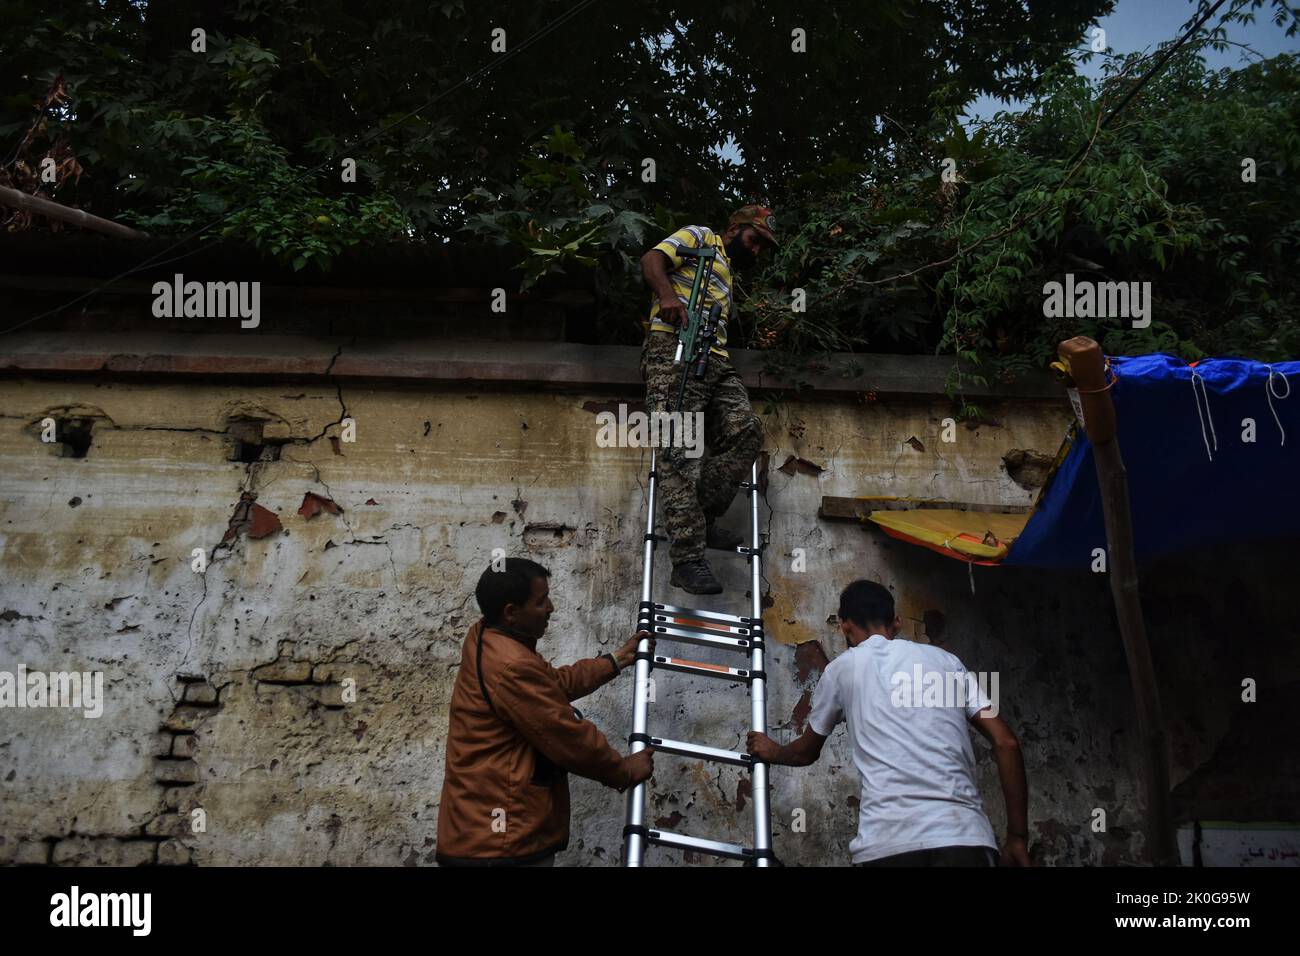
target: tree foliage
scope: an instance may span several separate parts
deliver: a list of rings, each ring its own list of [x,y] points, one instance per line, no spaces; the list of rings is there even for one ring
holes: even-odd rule
[[[1273,360],[1300,355],[1300,183],[1293,174],[1300,143],[1300,57],[1285,55],[1235,71],[1208,71],[1199,55],[1179,53],[1109,128],[1097,133],[1102,116],[1133,83],[1135,58],[1122,58],[1095,84],[1061,68],[1049,74],[1037,102],[1023,114],[1002,113],[969,138],[953,116],[938,116],[898,157],[889,177],[832,186],[800,210],[800,229],[750,297],[765,341],[781,330],[810,349],[938,350],[961,358],[973,382],[1009,379],[1030,368],[1044,368],[1060,340],[1080,333],[1095,338],[1113,355],[1160,351],[1195,357],[1233,354]],[[1137,329],[1127,317],[1047,318],[1044,285],[1068,273],[1080,280],[1151,283],[1151,326]],[[788,309],[793,288],[807,289],[809,322]],[[944,159],[953,159],[954,182],[943,181]]]
[[[284,174],[300,174],[347,153],[358,161],[356,185],[342,184],[336,160],[308,179],[317,196],[385,196],[397,201],[414,240],[455,238],[472,222],[491,227],[470,195],[525,213],[532,195],[517,188],[523,178],[548,193],[550,171],[532,168],[560,145],[556,130],[584,149],[586,182],[571,192],[576,202],[647,215],[658,205],[708,218],[743,200],[783,201],[801,174],[839,155],[882,156],[890,141],[879,114],[917,122],[928,113],[928,97],[940,83],[956,98],[991,92],[1015,94],[1078,39],[1087,20],[1107,10],[1114,0],[1042,0],[1030,15],[1017,0],[968,5],[926,0],[890,0],[810,5],[790,0],[720,2],[677,10],[662,4],[591,3],[566,20],[579,0],[497,3],[319,0],[5,0],[0,29],[0,136],[7,142],[29,124],[32,106],[61,74],[69,102],[45,116],[46,141],[71,143],[87,174],[59,198],[112,217],[128,209],[178,222],[202,220],[205,191],[231,205],[222,176],[189,184],[198,149],[213,163],[230,162],[237,150],[197,135],[200,124],[234,123],[244,139],[280,149]],[[596,219],[586,228],[545,236],[563,248],[595,227],[603,240],[610,224]],[[720,158],[718,149],[730,139],[740,144],[743,166]],[[809,53],[792,52],[794,29],[806,30]],[[559,19],[563,25],[529,47],[526,39]],[[504,29],[505,54],[491,50],[494,28]],[[657,164],[653,183],[640,178],[646,157]],[[194,29],[205,30],[206,52],[192,50]],[[503,218],[502,239],[520,231]]]
[[[1186,50],[1097,138],[1077,167],[1069,156],[1133,82],[1136,63],[1123,61],[1099,84],[1079,78],[1067,54],[1115,0],[876,1],[811,5],[793,0],[730,0],[685,8],[555,0],[502,4],[397,0],[377,6],[332,0],[0,0],[0,144],[11,144],[0,174],[19,187],[160,232],[184,233],[218,221],[212,235],[243,238],[296,267],[327,263],[350,244],[380,240],[483,239],[524,249],[523,288],[556,272],[585,270],[597,285],[604,341],[635,341],[647,297],[635,261],[648,246],[687,221],[720,225],[738,203],[760,201],[776,207],[786,245],[766,273],[740,287],[761,348],[944,351],[959,355],[981,380],[1039,366],[1058,336],[1092,331],[1114,352],[1146,349],[1279,355],[1296,353],[1295,246],[1296,60],[1285,57],[1235,73],[1210,73]],[[1042,282],[1069,270],[1155,284],[1158,300],[1151,330],[1043,318]],[[1005,114],[969,135],[959,121],[960,106],[980,93],[1031,98],[1024,116]],[[1293,32],[1298,14],[1283,0],[1233,0],[1231,17],[1267,6]],[[48,154],[59,164],[53,187],[34,177],[35,163]],[[1258,182],[1240,183],[1241,158],[1256,159]],[[807,311],[791,313],[793,290],[806,290]],[[356,160],[356,183],[341,178],[343,157]],[[504,54],[490,49],[495,28],[504,29]],[[955,182],[940,179],[945,158],[955,163]],[[194,51],[194,30],[205,30],[206,50]],[[730,142],[744,159],[737,165],[721,149]],[[808,53],[793,50],[802,29]]]

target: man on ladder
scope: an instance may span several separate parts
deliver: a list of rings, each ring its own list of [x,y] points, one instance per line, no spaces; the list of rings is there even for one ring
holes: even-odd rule
[[[726,322],[732,315],[732,271],[752,269],[764,251],[777,245],[772,210],[751,204],[731,215],[727,230],[720,236],[705,226],[687,225],[647,252],[641,259],[643,277],[654,293],[640,368],[646,387],[647,414],[704,412],[706,454],[703,458],[681,455],[679,449],[667,449],[659,457],[666,529],[671,539],[672,585],[694,594],[718,594],[723,590],[704,555],[705,547],[733,549],[741,545],[742,537],[714,524],[728,509],[740,483],[758,453],[762,442],[762,424],[751,408],[745,388],[728,358]],[[722,308],[704,377],[689,376],[682,392],[683,368],[675,362],[678,343],[677,329],[685,323],[688,299],[701,259],[690,255],[690,250],[711,246],[717,248],[707,289],[702,290],[704,304]]]

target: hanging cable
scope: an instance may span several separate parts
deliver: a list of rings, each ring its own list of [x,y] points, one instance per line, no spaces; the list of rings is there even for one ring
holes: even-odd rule
[[[1209,393],[1203,377],[1193,369],[1191,382],[1196,406],[1200,419],[1202,435],[1209,460],[1213,462],[1213,454],[1211,450],[1211,438],[1213,441],[1213,450],[1217,451],[1217,436],[1215,432],[1209,402]],[[1207,418],[1209,423],[1209,435],[1206,434],[1206,424]],[[1202,412],[1202,394],[1204,402],[1204,412]],[[1200,392],[1196,391],[1198,382],[1200,386]]]
[[[1284,400],[1290,396],[1290,384],[1285,375],[1275,371],[1271,365],[1266,365],[1269,374],[1265,384],[1266,397],[1269,409],[1273,416],[1281,434],[1281,445],[1285,446],[1285,431],[1273,403],[1273,399]],[[1281,394],[1276,391],[1274,384],[1275,377],[1281,380],[1286,387],[1286,392]]]

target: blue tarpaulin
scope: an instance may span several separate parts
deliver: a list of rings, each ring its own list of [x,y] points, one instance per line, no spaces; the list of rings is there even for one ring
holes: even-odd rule
[[[1300,362],[1263,363],[1234,359],[1208,359],[1192,365],[1167,355],[1110,358],[1115,380],[1110,390],[1115,406],[1120,450],[1127,473],[1137,560],[1233,541],[1300,536],[1300,393],[1290,398],[1290,384],[1300,385]],[[1106,547],[1102,506],[1092,447],[1082,429],[1076,429],[1064,458],[1002,564],[1087,570],[1094,562],[1094,549]]]

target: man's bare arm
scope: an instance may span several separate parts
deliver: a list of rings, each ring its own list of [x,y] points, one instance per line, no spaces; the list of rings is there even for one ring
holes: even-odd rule
[[[807,766],[815,763],[819,757],[827,738],[814,732],[809,726],[800,737],[788,745],[780,746],[764,734],[751,731],[747,739],[747,752],[766,763],[790,766]]]
[[[1027,783],[1023,759],[1018,740],[1008,724],[987,707],[970,719],[977,731],[989,741],[993,748],[1006,807],[1008,835],[1003,854],[1003,864],[1018,865],[1029,865],[1027,850],[1028,827],[1027,816]]]
[[[665,253],[656,249],[651,249],[641,257],[641,264],[643,277],[648,286],[657,294],[660,305],[658,317],[670,325],[681,325],[685,319],[685,309],[673,289],[667,271],[672,262]]]

